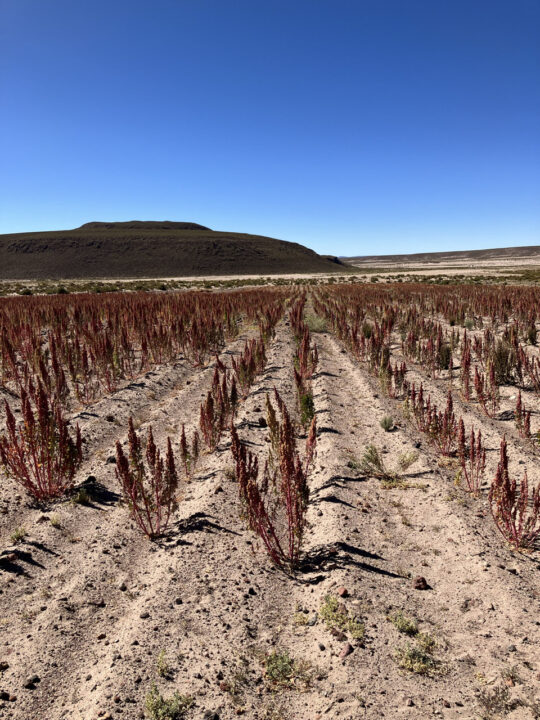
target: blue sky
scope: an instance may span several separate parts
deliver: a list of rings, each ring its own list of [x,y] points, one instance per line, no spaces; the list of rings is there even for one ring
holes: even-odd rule
[[[258,233],[300,242],[322,252],[346,255],[540,244],[540,2],[536,0],[482,1],[466,0],[125,0],[0,0],[0,233],[69,228],[91,220],[163,219],[196,221],[216,229]]]

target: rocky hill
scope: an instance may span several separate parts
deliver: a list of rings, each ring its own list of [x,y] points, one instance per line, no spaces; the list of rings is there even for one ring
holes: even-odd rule
[[[339,260],[326,258],[299,244],[262,236],[240,233],[215,231],[198,224],[186,222],[130,222],[90,222],[72,230],[23,233],[0,235],[0,279],[142,278],[257,274],[320,273],[342,270]]]

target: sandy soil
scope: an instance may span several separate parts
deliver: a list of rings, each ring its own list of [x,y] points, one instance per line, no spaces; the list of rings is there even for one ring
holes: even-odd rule
[[[151,422],[159,445],[171,434],[177,451],[181,422],[189,432],[197,426],[200,403],[211,382],[213,364],[195,371],[180,359],[175,367],[164,367],[102,401],[78,418],[88,439],[80,482],[92,475],[90,505],[62,502],[45,511],[34,509],[6,482],[1,504],[0,627],[0,719],[85,720],[144,717],[144,699],[154,681],[165,697],[176,690],[195,699],[187,718],[254,719],[458,718],[507,717],[516,720],[540,717],[539,554],[520,555],[505,548],[488,514],[486,499],[472,500],[453,486],[454,469],[440,464],[435,453],[400,416],[400,404],[382,396],[376,383],[330,333],[314,334],[321,358],[313,384],[318,426],[318,450],[312,479],[304,564],[294,578],[274,569],[241,518],[228,438],[224,433],[216,453],[205,455],[194,481],[181,487],[182,499],[170,533],[158,544],[142,538],[121,502],[111,458],[116,438],[125,439],[127,417],[132,413],[143,431]],[[281,322],[267,352],[268,361],[236,418],[240,437],[263,458],[269,431],[260,424],[266,394],[276,386],[289,407],[295,406],[292,369],[294,341],[287,321]],[[387,488],[353,469],[368,443],[376,443],[391,466],[400,453],[419,449],[419,458],[406,477],[407,487]],[[482,417],[470,407],[459,408],[486,435],[490,478],[502,432],[507,432],[513,471],[525,462],[532,481],[538,481],[537,459],[503,423]],[[401,649],[418,645],[418,638],[402,634],[388,618],[400,611],[435,641],[431,677],[401,669],[396,659]],[[336,598],[346,612],[366,627],[364,640],[330,632],[318,613],[329,594]],[[269,653],[286,651],[301,665],[291,686],[275,686],[264,673],[264,661]],[[442,403],[446,385],[422,376],[426,386]],[[396,430],[386,433],[378,424],[389,413],[397,422]],[[21,542],[11,546],[10,534],[22,525],[28,533]],[[486,703],[500,689],[499,711],[488,714]],[[220,357],[240,351],[245,336],[240,336]],[[415,577],[424,576],[428,589],[415,589]],[[420,368],[411,367],[411,379],[420,377]]]

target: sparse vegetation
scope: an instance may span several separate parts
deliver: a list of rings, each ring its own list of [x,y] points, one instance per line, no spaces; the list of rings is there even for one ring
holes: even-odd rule
[[[352,639],[360,642],[364,640],[365,634],[365,626],[363,622],[349,613],[344,604],[339,601],[334,595],[329,594],[325,598],[323,603],[319,609],[319,615],[329,630],[334,629],[349,634]]]
[[[411,452],[400,455],[396,467],[392,469],[388,468],[385,463],[380,452],[375,445],[369,444],[365,450],[361,460],[357,465],[359,472],[368,476],[379,479],[389,485],[399,485],[403,474],[418,460],[418,454],[415,452]]]
[[[13,532],[10,537],[11,542],[15,544],[16,544],[24,540],[24,539],[27,535],[27,533],[24,527],[17,527]]]
[[[177,692],[168,698],[163,697],[154,683],[148,693],[145,700],[145,707],[146,717],[150,720],[181,720],[192,706],[194,701],[190,696],[184,696]]]
[[[478,696],[479,702],[484,712],[482,716],[482,720],[491,720],[494,718],[503,718],[519,705],[519,701],[511,699],[508,687],[498,685],[491,689],[480,690]]]
[[[90,495],[88,491],[85,487],[80,487],[73,496],[72,501],[74,504],[87,505],[89,504],[91,499]]]
[[[388,620],[397,628],[399,632],[411,636],[415,636],[419,632],[416,620],[406,617],[401,610],[388,615]]]
[[[399,667],[413,673],[423,675],[434,675],[440,670],[440,663],[432,657],[431,652],[419,646],[414,646],[409,644],[405,647],[396,649],[394,657]]]
[[[305,323],[307,327],[311,333],[322,333],[327,332],[328,328],[327,321],[323,318],[317,315],[310,313],[306,313],[305,319]]]
[[[312,680],[313,669],[310,663],[293,659],[288,650],[284,649],[278,649],[267,655],[264,662],[265,674],[267,680],[273,685],[285,687],[290,687],[298,683],[305,687],[309,686]]]
[[[159,676],[163,678],[167,678],[171,673],[171,668],[166,655],[165,650],[161,650],[158,656],[157,663],[157,671]]]

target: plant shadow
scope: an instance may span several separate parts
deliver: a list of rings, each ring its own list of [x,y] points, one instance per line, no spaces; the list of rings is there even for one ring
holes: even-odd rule
[[[374,565],[366,560],[383,562],[386,560],[382,556],[354,546],[346,542],[338,542],[327,545],[317,546],[303,555],[298,570],[299,574],[307,574],[339,568],[339,569],[356,568],[364,571],[398,579],[404,579],[404,576]],[[314,578],[307,578],[300,580],[312,585]],[[318,582],[326,577],[318,575],[314,580]]]
[[[120,494],[107,488],[104,484],[100,483],[95,477],[91,476],[81,483],[74,489],[74,493],[80,490],[85,490],[88,495],[88,501],[83,504],[96,509],[100,506],[104,507],[116,505],[120,499]]]
[[[187,518],[177,521],[162,537],[162,543],[169,545],[192,545],[190,541],[186,540],[184,536],[191,533],[200,532],[214,533],[221,532],[239,536],[239,533],[223,526],[216,522],[214,517],[203,512],[198,512]]]
[[[29,577],[29,574],[21,563],[25,563],[29,565],[43,569],[46,567],[34,559],[31,553],[17,548],[11,551],[2,551],[0,554],[0,569],[17,575],[20,575]]]

